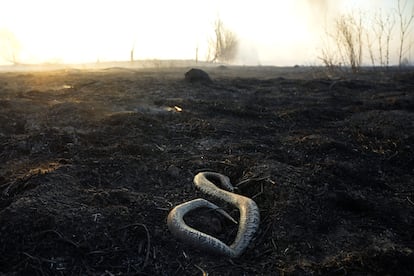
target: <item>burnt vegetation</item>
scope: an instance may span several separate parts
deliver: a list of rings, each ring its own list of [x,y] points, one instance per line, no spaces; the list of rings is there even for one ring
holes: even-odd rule
[[[414,260],[414,112],[414,75],[412,71],[365,72],[329,78],[309,68],[229,67],[225,70],[209,67],[204,68],[215,82],[211,85],[184,81],[185,68],[87,71],[62,71],[0,74],[0,273],[35,275],[105,274],[110,275],[196,275],[205,272],[211,275],[337,274],[411,274]],[[240,193],[254,199],[260,210],[261,222],[256,239],[240,258],[232,260],[206,254],[175,240],[167,229],[166,217],[174,205],[199,197],[207,198],[192,185],[193,176],[201,170],[212,170],[228,175]],[[188,223],[227,242],[233,241],[236,227],[213,212],[201,211],[188,216]],[[237,217],[237,210],[223,206],[232,216]]]

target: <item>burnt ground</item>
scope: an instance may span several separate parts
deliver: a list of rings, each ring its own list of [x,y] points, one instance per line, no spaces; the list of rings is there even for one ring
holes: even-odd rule
[[[211,84],[186,83],[183,76],[188,68],[152,69],[63,70],[50,72],[17,72],[0,74],[0,274],[9,275],[200,275],[204,272],[210,275],[357,274],[378,274],[407,275],[411,273],[414,257],[414,72],[363,72],[357,75],[343,74],[327,76],[321,69],[301,68],[255,68],[211,67],[205,69],[215,81]],[[191,179],[198,171],[217,171],[229,176],[239,193],[253,198],[260,208],[261,224],[255,240],[241,257],[233,260],[208,254],[189,247],[173,238],[166,226],[166,217],[173,206],[198,197],[209,198],[195,189]],[[188,223],[229,243],[235,235],[236,228],[213,212],[198,210],[187,216]],[[236,208],[217,202],[237,218]]]

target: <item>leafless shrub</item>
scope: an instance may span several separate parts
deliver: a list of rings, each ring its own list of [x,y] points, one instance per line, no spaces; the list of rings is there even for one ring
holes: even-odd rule
[[[362,63],[363,30],[361,15],[359,18],[349,15],[341,15],[336,21],[336,29],[337,33],[336,40],[338,47],[343,54],[343,57],[346,64],[349,64],[353,72],[357,72],[359,69]]]
[[[336,50],[335,52],[334,49],[335,48],[332,44],[332,38],[328,32],[326,34],[328,39],[324,39],[324,45],[320,52],[320,54],[318,57],[330,72],[335,72],[338,67],[339,63],[340,65],[339,58]]]
[[[334,29],[326,32],[327,42],[325,42],[325,47],[321,49],[321,53],[319,57],[322,61],[330,70],[339,68],[341,64],[348,66],[350,66],[353,72],[357,72],[362,64],[362,60],[363,38],[364,30],[362,22],[362,16],[356,17],[352,15],[341,15],[335,22]]]

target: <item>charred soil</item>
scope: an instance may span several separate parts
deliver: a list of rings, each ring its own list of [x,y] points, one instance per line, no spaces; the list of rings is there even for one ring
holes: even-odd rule
[[[49,72],[0,73],[0,274],[55,275],[201,275],[204,271],[210,275],[349,274],[382,274],[407,275],[411,273],[414,257],[414,72],[365,72],[355,75],[343,74],[332,76],[306,68],[205,68],[213,83],[191,83],[185,81],[184,74],[189,68],[151,69],[65,70]],[[261,223],[255,240],[241,257],[233,260],[208,254],[177,241],[168,230],[165,220],[169,212],[176,205],[195,198],[206,198],[222,206],[235,218],[238,214],[234,207],[215,201],[196,190],[192,182],[195,173],[206,170],[224,173],[238,188],[237,193],[253,198],[260,209]],[[215,213],[207,210],[199,210],[188,216],[188,223],[229,243],[234,239],[236,227]]]

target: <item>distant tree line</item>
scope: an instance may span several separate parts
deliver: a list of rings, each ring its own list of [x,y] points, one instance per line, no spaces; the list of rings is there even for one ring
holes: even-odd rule
[[[350,14],[341,14],[335,21],[331,30],[326,30],[326,36],[324,41],[324,45],[320,51],[319,59],[329,68],[333,70],[342,65],[350,67],[353,72],[357,72],[362,65],[364,57],[368,57],[370,65],[375,66],[389,67],[390,63],[391,41],[398,38],[397,60],[400,67],[409,64],[409,54],[412,52],[413,40],[407,41],[410,33],[414,18],[414,5],[411,1],[411,7],[408,7],[408,0],[404,1],[398,0],[397,7],[393,10],[385,14],[380,10],[368,16],[362,12]]]

